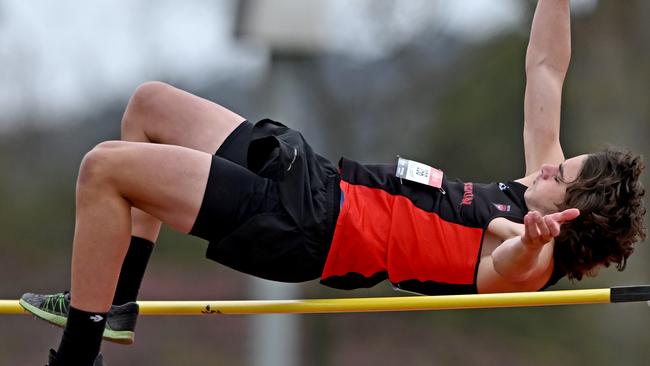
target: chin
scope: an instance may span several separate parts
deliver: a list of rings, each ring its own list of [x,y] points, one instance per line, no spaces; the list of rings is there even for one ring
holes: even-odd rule
[[[530,189],[527,189],[524,193],[524,199],[526,203],[526,205],[530,207],[529,203],[532,203],[531,196],[532,194]]]

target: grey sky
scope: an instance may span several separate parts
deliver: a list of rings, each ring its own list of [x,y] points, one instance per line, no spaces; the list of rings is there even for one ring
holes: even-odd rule
[[[236,0],[186,0],[182,2],[171,0],[97,0],[91,1],[69,0],[5,0],[0,2],[0,106],[3,112],[0,116],[0,130],[11,126],[11,121],[24,114],[47,115],[57,120],[72,112],[84,111],[80,106],[91,108],[103,101],[126,95],[141,82],[166,76],[190,84],[211,80],[258,74],[264,69],[268,55],[263,45],[238,43],[232,38]],[[445,30],[470,40],[480,39],[519,22],[520,4],[517,0],[446,0],[376,1],[372,5],[390,6],[391,11],[379,18],[368,16],[368,9],[373,1],[316,0],[324,8],[323,23],[330,50],[345,53],[363,60],[383,57],[392,49],[423,31],[444,24]],[[266,12],[265,19],[273,19],[274,15]]]

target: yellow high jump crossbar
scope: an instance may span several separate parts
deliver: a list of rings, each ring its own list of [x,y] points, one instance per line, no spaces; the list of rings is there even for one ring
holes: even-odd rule
[[[559,305],[596,304],[646,301],[650,301],[650,285],[593,289],[487,294],[427,296],[410,296],[363,298],[316,299],[296,300],[254,300],[232,301],[138,301],[141,315],[198,315],[221,314],[225,315],[238,314],[291,314],[369,312],[414,311],[489,308],[546,306]],[[0,300],[0,314],[28,314],[19,304],[17,300]]]

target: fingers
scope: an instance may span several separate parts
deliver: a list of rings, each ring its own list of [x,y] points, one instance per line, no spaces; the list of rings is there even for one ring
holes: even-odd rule
[[[549,230],[549,233],[551,237],[555,237],[559,235],[560,231],[560,223],[559,223],[548,216],[544,216],[544,221]]]
[[[550,231],[547,224],[546,223],[545,217],[542,217],[540,213],[536,212],[534,212],[534,216],[535,223],[539,231],[540,235],[542,239],[548,238],[550,241]]]
[[[580,211],[575,208],[571,208],[566,210],[549,215],[553,220],[558,222],[561,223],[572,220],[576,218],[580,215]]]
[[[559,223],[556,228],[555,225],[548,225],[549,221],[551,223],[555,222],[549,218],[548,220],[538,212],[534,211],[530,211],[524,218],[525,231],[522,239],[526,244],[534,246],[539,246],[543,245],[552,239],[555,235],[551,234],[555,232],[559,233]]]
[[[527,213],[524,218],[524,222],[525,230],[524,237],[529,240],[533,240],[539,236],[539,232],[535,223],[535,221],[533,217],[534,216],[532,212]]]
[[[525,215],[524,220],[525,231],[522,240],[528,245],[541,246],[558,236],[560,233],[562,223],[568,221],[572,220],[579,216],[580,212],[578,209],[572,208],[560,212],[544,216],[542,216],[538,211],[530,211]]]

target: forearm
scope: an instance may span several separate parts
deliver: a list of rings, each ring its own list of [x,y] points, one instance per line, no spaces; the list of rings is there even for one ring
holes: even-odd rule
[[[529,176],[539,170],[543,163],[549,163],[558,164],[565,160],[560,143],[560,117],[562,89],[569,64],[571,50],[569,4],[569,0],[539,0],[532,24],[531,35],[526,57],[526,85],[524,101],[524,143],[526,158],[526,175]]]
[[[494,250],[491,255],[494,268],[497,273],[506,279],[516,282],[527,280],[532,275],[536,268],[539,268],[538,264],[543,246],[535,247],[525,245],[522,241],[522,236],[517,236],[505,241]]]
[[[542,66],[561,74],[563,79],[569,66],[571,54],[570,13],[569,0],[539,0],[536,9],[532,24],[530,38],[526,58],[526,67],[527,73],[534,72],[538,66]]]

